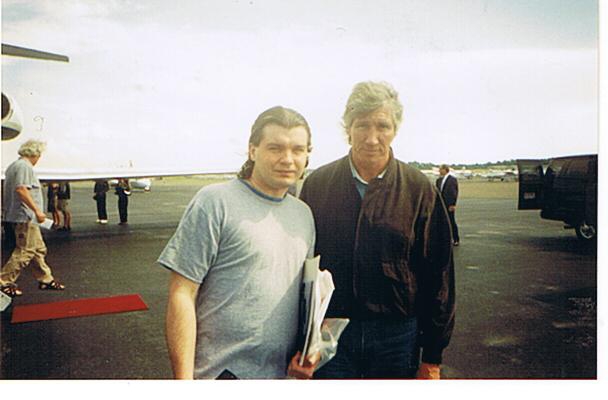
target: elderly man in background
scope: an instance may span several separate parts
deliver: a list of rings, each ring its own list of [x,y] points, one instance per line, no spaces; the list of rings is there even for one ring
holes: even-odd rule
[[[31,263],[33,276],[38,280],[40,290],[62,290],[66,287],[54,279],[50,268],[45,261],[47,249],[41,234],[39,224],[45,221],[46,216],[43,211],[43,203],[40,183],[33,169],[45,148],[45,143],[34,140],[30,140],[21,145],[18,151],[20,158],[9,165],[5,173],[3,212],[4,221],[12,225],[15,233],[16,245],[10,258],[0,271],[0,290],[5,294],[11,297],[19,296],[23,294],[16,284],[21,271]]]
[[[315,254],[321,254],[321,267],[330,270],[336,286],[326,317],[350,318],[350,322],[340,339],[337,355],[315,374],[314,378],[439,378],[443,349],[449,344],[454,322],[454,271],[449,219],[439,193],[431,182],[419,171],[394,158],[391,145],[401,121],[403,108],[394,89],[386,83],[363,82],[356,85],[348,100],[343,117],[343,124],[351,149],[348,155],[316,170],[304,182],[300,197],[312,208],[316,229]]]

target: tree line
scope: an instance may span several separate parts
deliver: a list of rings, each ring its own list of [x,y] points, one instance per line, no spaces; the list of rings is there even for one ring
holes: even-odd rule
[[[514,167],[516,164],[516,160],[511,159],[511,160],[496,161],[492,162],[469,164],[451,164],[450,167],[454,169],[460,169],[464,168],[469,169],[484,169],[506,167]],[[439,167],[439,164],[424,162],[413,161],[406,163],[418,169],[431,169],[435,167]]]

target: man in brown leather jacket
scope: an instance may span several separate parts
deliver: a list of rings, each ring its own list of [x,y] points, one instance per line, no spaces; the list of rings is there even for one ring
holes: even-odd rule
[[[448,345],[454,325],[454,272],[450,226],[446,209],[440,195],[432,183],[419,171],[394,158],[390,147],[402,118],[402,106],[394,89],[386,83],[363,82],[356,85],[348,100],[342,122],[352,149],[348,155],[316,170],[304,182],[301,197],[311,207],[315,220],[317,238],[315,252],[321,255],[321,266],[332,273],[336,288],[326,317],[350,318],[350,322],[340,339],[337,355],[315,374],[315,378],[439,378],[443,349]]]

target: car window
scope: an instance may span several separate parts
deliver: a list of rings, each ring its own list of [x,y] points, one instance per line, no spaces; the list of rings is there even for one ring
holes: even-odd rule
[[[540,167],[534,164],[524,164],[519,166],[519,170],[520,178],[523,182],[530,182],[528,181],[534,182],[538,181],[540,175],[541,177],[541,172],[539,171]]]
[[[558,175],[566,161],[567,160],[561,159],[553,159],[549,164],[547,168],[547,173],[554,175],[552,176]]]
[[[576,158],[578,159],[573,159],[568,163],[563,172],[563,175],[574,178],[582,178],[586,177],[588,171],[588,167],[589,161],[587,158]]]

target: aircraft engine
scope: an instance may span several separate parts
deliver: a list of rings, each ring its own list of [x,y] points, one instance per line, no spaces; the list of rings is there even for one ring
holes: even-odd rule
[[[16,138],[22,132],[21,115],[20,110],[16,102],[9,96],[4,93],[1,94],[2,100],[1,108],[2,106],[2,141],[9,140]]]

